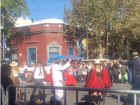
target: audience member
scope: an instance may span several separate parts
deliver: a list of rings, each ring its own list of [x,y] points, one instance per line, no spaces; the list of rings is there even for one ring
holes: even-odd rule
[[[11,72],[12,68],[10,65],[6,64],[2,64],[1,67],[1,84],[4,88],[5,93],[6,95],[6,89],[9,85],[14,84],[10,77],[9,77],[12,71]],[[16,89],[13,87],[12,86],[9,90],[9,105],[15,105],[15,101]]]

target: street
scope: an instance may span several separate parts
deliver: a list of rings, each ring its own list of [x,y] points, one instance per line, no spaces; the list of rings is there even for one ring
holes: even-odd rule
[[[105,98],[105,105],[117,105],[117,94],[115,93],[107,93],[106,97]],[[66,99],[67,105],[74,105],[76,101],[76,92],[74,91],[67,91],[66,97],[67,97]],[[88,100],[89,96],[88,98],[88,92],[79,91],[78,94],[78,102],[83,102],[87,101],[88,103],[89,98]],[[130,90],[131,86],[132,85],[126,84],[113,84],[113,88],[112,86],[111,89],[119,89],[126,90]],[[51,91],[50,89],[46,89],[45,92],[45,105],[51,105],[49,104],[50,98],[52,96]],[[26,101],[27,101],[26,105],[33,105],[30,102],[30,98],[32,90],[32,89],[27,88],[26,91]],[[123,103],[126,97],[126,94],[121,94],[121,96],[120,101],[121,105],[123,105]],[[24,105],[24,100],[22,100],[22,101],[18,99],[18,100],[17,104],[20,105]],[[83,87],[85,83],[78,83],[77,82],[76,87]],[[37,104],[35,105],[43,105],[43,100],[41,100],[41,103],[36,102],[38,101],[34,102]],[[25,83],[27,84],[22,84],[25,85],[33,85],[33,83]],[[50,86],[50,82],[49,83],[48,81],[47,86]],[[64,104],[64,99],[62,99],[62,103]],[[24,91],[22,88],[22,92],[24,95]]]

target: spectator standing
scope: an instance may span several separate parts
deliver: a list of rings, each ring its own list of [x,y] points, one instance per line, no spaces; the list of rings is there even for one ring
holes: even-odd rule
[[[119,73],[118,69],[119,71],[119,65],[115,59],[114,61],[113,68],[113,72],[112,73],[114,78],[114,82],[117,83],[118,81],[118,77]]]
[[[78,80],[77,73],[77,69],[74,69],[74,75],[77,82]]]
[[[12,80],[9,76],[10,76],[12,71],[11,72],[12,68],[10,65],[6,64],[2,64],[1,67],[1,84],[4,88],[5,93],[6,95],[6,89],[9,85],[14,84]],[[9,89],[9,101],[10,105],[16,105],[15,102],[16,92],[16,88],[12,87]],[[2,105],[2,99],[1,101],[1,105]]]
[[[77,73],[78,81],[76,82],[82,82],[82,71],[80,67],[81,66],[78,66]]]
[[[124,74],[126,73],[126,67],[127,66],[123,65],[121,67],[121,73],[124,78]],[[126,62],[125,59],[124,62]]]
[[[104,61],[103,64],[102,69],[109,69],[108,65],[106,61]]]
[[[83,63],[81,68],[82,72],[83,82],[86,82],[86,78],[87,74],[86,67],[85,69],[84,65]]]
[[[132,82],[132,71],[130,66],[126,66],[126,69],[128,74],[128,78],[130,85]]]
[[[114,79],[113,74],[113,62],[110,62],[109,70],[111,82],[113,82]]]

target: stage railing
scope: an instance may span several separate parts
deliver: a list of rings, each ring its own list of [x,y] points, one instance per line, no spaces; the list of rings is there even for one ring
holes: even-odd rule
[[[76,91],[76,105],[78,105],[78,91],[88,91],[89,93],[89,105],[91,105],[91,96],[92,98],[91,93],[92,91],[101,92],[103,93],[103,98],[102,105],[105,105],[105,94],[106,92],[111,93],[117,93],[117,105],[120,105],[120,94],[133,94],[134,96],[134,105],[137,105],[137,100],[136,102],[137,98],[137,94],[140,94],[140,91],[128,90],[124,90],[108,89],[102,89],[90,88],[74,87],[62,87],[48,86],[44,86],[28,85],[9,85],[6,90],[6,105],[9,105],[9,96],[8,98],[9,94],[9,88],[13,87],[20,88],[18,87],[23,88],[24,88],[24,105],[26,105],[26,88],[42,88],[43,90],[43,96],[45,96],[45,95],[45,89],[53,89],[55,91],[56,89],[63,90],[64,90],[64,105],[67,105],[66,96],[67,92],[66,91],[68,90],[72,90]],[[53,99],[53,103],[55,103],[52,105],[56,105],[56,103],[55,99]],[[43,105],[45,105],[45,97],[43,99]],[[54,91],[53,96],[55,97],[55,93]]]

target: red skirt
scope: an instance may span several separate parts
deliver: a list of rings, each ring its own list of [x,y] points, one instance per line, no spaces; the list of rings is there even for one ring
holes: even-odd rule
[[[102,77],[96,77],[96,81],[94,87],[95,88],[100,88],[100,89],[104,88],[103,80]]]
[[[65,84],[68,85],[73,85],[77,83],[76,79],[75,79],[74,75],[68,74],[64,76],[68,77],[67,78]]]

